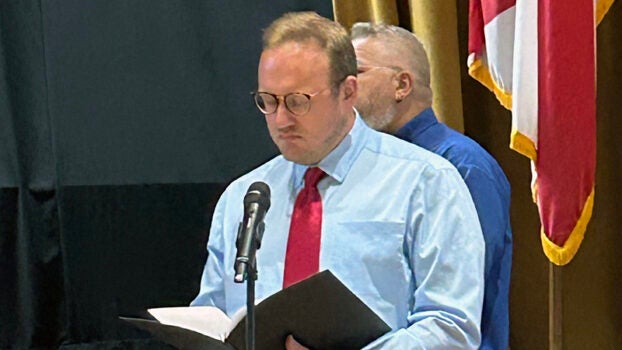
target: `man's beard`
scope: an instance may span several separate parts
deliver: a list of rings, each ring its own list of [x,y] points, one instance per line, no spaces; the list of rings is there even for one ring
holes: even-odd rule
[[[360,109],[361,116],[368,126],[378,131],[386,131],[387,127],[393,120],[396,114],[395,106],[391,105],[386,106],[381,112],[374,103],[367,103],[366,106]]]

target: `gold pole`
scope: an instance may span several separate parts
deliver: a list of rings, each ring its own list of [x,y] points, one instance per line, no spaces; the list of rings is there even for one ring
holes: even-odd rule
[[[562,350],[562,338],[563,334],[562,329],[562,267],[556,265],[549,261],[549,350]]]

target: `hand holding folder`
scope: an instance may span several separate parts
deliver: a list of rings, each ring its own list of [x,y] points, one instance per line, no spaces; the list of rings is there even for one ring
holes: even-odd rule
[[[359,349],[391,330],[391,328],[329,271],[324,271],[280,291],[260,302],[255,308],[256,326],[256,350],[283,349],[287,335],[293,334],[299,342],[313,349]],[[123,319],[151,332],[155,337],[180,349],[245,349],[245,323],[244,312],[236,313],[231,320],[221,311],[213,307],[183,307],[179,308],[156,308],[148,311],[158,321],[130,318]]]

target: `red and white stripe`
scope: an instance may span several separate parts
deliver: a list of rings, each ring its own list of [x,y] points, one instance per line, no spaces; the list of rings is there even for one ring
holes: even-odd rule
[[[561,265],[568,263],[579,248],[592,211],[595,167],[596,137],[595,27],[614,0],[470,0],[469,50],[468,63],[470,74],[494,92],[501,103],[512,112],[512,131],[510,147],[531,159],[534,171],[534,199],[538,205],[542,226],[542,242],[545,253],[552,262]]]

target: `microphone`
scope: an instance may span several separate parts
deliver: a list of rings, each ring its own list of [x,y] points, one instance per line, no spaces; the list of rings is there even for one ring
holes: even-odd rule
[[[235,271],[234,282],[241,283],[247,278],[248,268],[254,269],[256,250],[259,249],[264,229],[263,219],[270,206],[270,189],[268,185],[263,182],[254,182],[248,189],[244,199],[244,214],[243,221],[239,224],[236,242],[237,253],[234,266]]]

